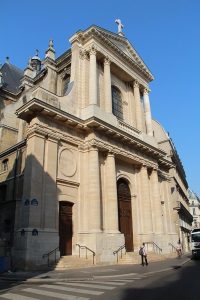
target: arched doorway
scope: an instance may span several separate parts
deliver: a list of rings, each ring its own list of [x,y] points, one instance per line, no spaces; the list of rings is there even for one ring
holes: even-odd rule
[[[71,255],[72,253],[72,243],[73,229],[73,225],[72,218],[73,212],[72,207],[73,209],[73,203],[65,201],[60,201],[59,204],[59,244],[60,254],[61,256],[66,255]]]
[[[117,183],[118,204],[119,227],[119,231],[124,234],[126,250],[129,251],[133,251],[133,240],[132,219],[131,199],[131,195],[129,187],[127,181],[123,179],[119,179]]]

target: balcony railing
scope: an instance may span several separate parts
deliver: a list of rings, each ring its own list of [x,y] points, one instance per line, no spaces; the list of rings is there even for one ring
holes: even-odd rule
[[[128,133],[137,137],[139,136],[140,131],[128,124],[120,120],[118,120],[118,124],[119,128]]]

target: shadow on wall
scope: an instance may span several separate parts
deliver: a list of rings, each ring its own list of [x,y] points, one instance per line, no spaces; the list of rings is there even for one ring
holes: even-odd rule
[[[22,163],[23,158],[19,151],[23,150],[18,148],[18,152],[13,153],[16,157],[12,166],[4,181],[0,183],[0,187],[4,186],[4,198],[0,200],[0,240],[3,244],[0,244],[0,257],[10,258],[10,263],[2,263],[2,268],[0,267],[0,272],[5,271],[11,268],[15,269],[15,260],[13,260],[13,254],[21,251],[21,254],[17,260],[18,264],[22,266],[24,263],[24,258],[21,256],[26,255],[27,240],[28,235],[32,237],[30,247],[32,247],[39,257],[59,246],[58,231],[59,230],[58,217],[59,208],[57,195],[58,193],[56,183],[56,170],[49,169],[50,163],[44,162],[46,170],[44,168],[33,155],[26,156],[25,165]],[[51,241],[51,233],[46,237],[44,228],[48,228],[49,232],[51,232],[58,237]],[[27,264],[31,265],[35,262],[31,261]],[[47,259],[44,259],[44,263],[47,264]],[[51,175],[53,172],[54,178]]]

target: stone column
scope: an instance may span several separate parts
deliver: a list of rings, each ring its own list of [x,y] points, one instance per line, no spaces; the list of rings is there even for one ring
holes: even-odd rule
[[[82,79],[81,77],[82,82],[81,93],[82,99],[81,104],[81,108],[84,108],[86,105],[86,69],[87,55],[86,51],[82,51],[80,54],[80,57],[82,61],[81,60],[82,66]]]
[[[110,61],[108,57],[107,56],[104,60],[104,92],[105,104],[105,108],[106,112],[111,113],[112,113],[112,99],[111,86],[111,82],[110,65]]]
[[[140,96],[139,84],[136,80],[134,83],[134,93],[136,108],[135,107],[136,111],[136,119],[137,129],[141,131],[143,130],[142,119],[142,109],[141,105]]]
[[[100,192],[100,178],[99,171],[100,173],[99,166],[99,160],[98,149],[95,147],[91,147],[90,151],[89,152],[89,164],[88,185],[89,209],[88,213],[89,223],[89,231],[92,232],[100,232],[101,230],[101,222],[100,215],[101,217]]]
[[[162,211],[160,195],[158,177],[157,170],[155,169],[153,169],[151,175],[152,196],[152,203],[153,205],[152,214],[154,225],[154,232],[157,233],[163,233],[163,228]]]
[[[141,202],[142,213],[141,217],[143,218],[143,233],[146,234],[151,233],[153,232],[152,223],[152,216],[151,211],[152,209],[150,200],[149,181],[147,172],[147,168],[144,164],[141,168],[141,191],[141,198],[142,204]]]
[[[148,91],[147,89],[144,89],[144,103],[145,117],[146,123],[147,133],[149,136],[153,136],[152,122],[151,111],[149,98]]]
[[[93,47],[92,47],[89,52],[90,56],[90,62],[89,79],[89,104],[97,105],[97,74],[96,57],[96,49]]]
[[[117,193],[116,174],[115,161],[115,157],[113,153],[109,152],[107,157],[106,166],[106,199],[105,220],[105,228],[106,232],[113,233],[119,233],[118,226],[118,206]]]

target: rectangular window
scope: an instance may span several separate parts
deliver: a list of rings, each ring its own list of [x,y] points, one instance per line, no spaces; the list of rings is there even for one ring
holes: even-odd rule
[[[1,171],[4,172],[8,170],[8,159],[4,159],[2,162],[1,167]]]

